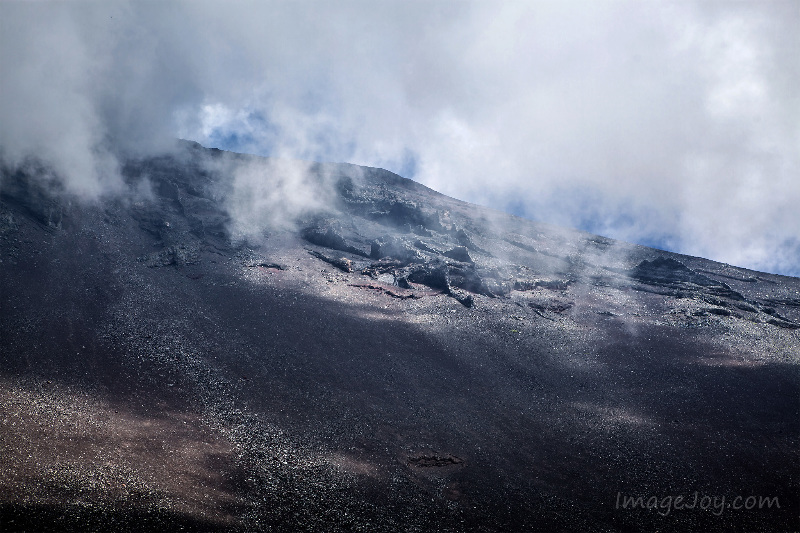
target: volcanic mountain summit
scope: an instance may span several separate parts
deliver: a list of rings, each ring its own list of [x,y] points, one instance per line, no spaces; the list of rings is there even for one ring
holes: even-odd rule
[[[800,280],[738,268],[522,219],[453,199],[385,170],[342,164],[291,162],[230,153],[184,142],[172,154],[127,161],[121,170],[129,195],[114,194],[89,202],[71,198],[39,167],[3,170],[0,194],[0,527],[5,531],[223,530],[228,531],[678,531],[795,530],[800,526]]]

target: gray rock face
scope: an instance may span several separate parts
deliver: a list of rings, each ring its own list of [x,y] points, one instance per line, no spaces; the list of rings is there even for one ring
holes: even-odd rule
[[[701,286],[718,286],[725,285],[720,282],[699,274],[688,268],[683,264],[675,259],[660,257],[651,261],[645,260],[636,266],[632,271],[632,277],[644,283],[679,287],[685,284],[693,284]]]
[[[31,173],[3,171],[0,196],[0,524],[19,530],[292,531],[666,531],[795,530],[800,502],[797,438],[800,433],[800,280],[756,272],[516,218],[449,198],[384,170],[334,164],[301,164],[324,206],[288,197],[283,221],[234,208],[237,164],[257,170],[269,192],[271,161],[185,144],[182,153],[127,162],[122,171],[131,190],[153,192],[86,205],[62,196],[43,167]],[[694,496],[775,496],[781,507],[747,511],[672,510],[669,514],[614,506],[625,497]],[[231,228],[252,228],[244,237]]]
[[[400,278],[412,282],[422,284],[430,287],[434,289],[439,289],[449,294],[451,287],[451,281],[449,267],[445,262],[436,260],[422,264],[416,264],[406,269],[405,275]]]
[[[418,262],[424,258],[407,242],[403,239],[387,235],[376,240],[371,243],[371,249],[370,258],[377,259],[392,258],[405,263]]]
[[[450,258],[460,262],[469,263],[475,263],[471,258],[467,249],[465,246],[457,246],[443,253],[443,255]]]
[[[347,243],[342,235],[341,231],[332,225],[312,226],[302,231],[302,237],[309,242],[320,246],[359,255],[366,256],[367,254],[361,250]]]

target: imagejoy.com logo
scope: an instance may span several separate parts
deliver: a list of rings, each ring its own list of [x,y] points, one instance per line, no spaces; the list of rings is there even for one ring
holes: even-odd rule
[[[655,510],[662,516],[667,516],[673,511],[698,509],[707,510],[718,516],[722,515],[727,509],[738,510],[746,510],[780,508],[778,496],[769,497],[752,495],[748,496],[737,496],[731,500],[726,500],[725,496],[700,495],[696,490],[693,495],[686,497],[682,495],[672,496],[652,496],[648,497],[640,496],[627,496],[618,491],[616,499],[616,509],[626,509],[633,510],[638,509]]]

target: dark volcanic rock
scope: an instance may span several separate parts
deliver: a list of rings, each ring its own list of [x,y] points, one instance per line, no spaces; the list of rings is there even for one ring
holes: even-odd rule
[[[476,269],[475,265],[471,263],[448,262],[448,270],[451,285],[455,286],[474,293],[484,293],[484,284]]]
[[[680,286],[681,284],[690,283],[704,287],[713,286],[722,286],[723,284],[693,271],[677,260],[670,258],[660,257],[651,261],[644,260],[631,271],[631,277],[643,283],[649,284],[671,286]]]
[[[443,253],[445,256],[456,260],[457,261],[468,263],[474,263],[468,252],[467,248],[464,246],[458,246]]]
[[[454,235],[457,242],[466,248],[487,255],[491,256],[491,253],[477,246],[467,232],[462,228],[460,228],[455,231]]]
[[[342,181],[348,185],[338,187],[345,207],[349,213],[361,216],[384,225],[401,229],[405,232],[412,232],[420,235],[429,236],[431,231],[442,232],[448,231],[450,227],[441,213],[433,209],[424,209],[415,202],[400,197],[395,193],[386,189],[383,180],[398,181],[403,184],[403,179],[389,172],[375,169],[382,174],[377,181],[382,185],[377,189],[359,189],[350,178]]]
[[[365,252],[347,243],[339,230],[330,225],[315,225],[305,229],[300,233],[304,239],[313,244],[366,257],[369,256]]]
[[[800,325],[785,320],[777,319],[769,319],[767,322],[770,324],[783,328],[788,329],[800,329]]]
[[[250,263],[246,266],[251,267],[258,267],[274,269],[279,270],[285,270],[287,269],[286,265],[265,261],[258,261]]]
[[[433,467],[438,468],[456,465],[460,465],[464,463],[463,459],[450,455],[421,455],[419,456],[409,457],[408,464],[420,468],[429,468]]]
[[[660,251],[516,218],[454,200],[385,170],[321,163],[299,165],[327,205],[317,211],[290,212],[275,227],[230,209],[236,165],[261,166],[268,186],[272,161],[185,144],[174,154],[127,162],[122,172],[132,196],[83,203],[64,195],[44,168],[3,172],[0,181],[0,529],[15,531],[445,531],[796,531],[800,495],[797,438],[800,433],[800,281]],[[692,499],[707,497],[774,496],[781,507],[748,510],[672,509],[669,514],[614,505],[625,497]],[[239,224],[255,226],[246,239],[231,236]]]
[[[394,200],[378,206],[384,208],[381,210],[374,210],[369,213],[369,217],[382,223],[399,227],[412,227],[421,226],[426,227],[429,223],[429,219],[414,202],[399,200]]]
[[[567,290],[572,282],[571,280],[565,280],[557,279],[553,280],[545,279],[538,279],[534,280],[515,280],[513,284],[513,289],[520,291],[530,291],[538,287],[556,291],[562,291]]]
[[[385,236],[372,242],[370,257],[376,259],[392,258],[407,263],[423,260],[422,256],[407,242],[403,239],[390,236]]]
[[[796,307],[800,307],[800,299],[791,298],[779,299],[768,298],[764,300],[764,304],[771,305],[785,306]]]
[[[414,246],[421,250],[437,255],[441,255],[442,252],[432,247],[420,240],[415,240]]]
[[[513,289],[513,284],[507,280],[500,280],[489,277],[484,277],[482,280],[481,293],[491,297],[498,297],[507,296]]]
[[[738,303],[734,303],[734,306],[739,309],[752,313],[757,313],[758,311],[759,310],[754,307],[746,303],[736,302]]]
[[[555,313],[563,313],[574,307],[574,302],[553,298],[538,298],[535,300],[528,303],[530,307],[538,311],[549,311]]]
[[[343,271],[349,273],[354,271],[354,266],[352,261],[348,259],[343,257],[340,258],[330,257],[317,251],[311,250],[308,252],[313,256],[329,264],[330,264]]]
[[[391,274],[395,275],[402,271],[406,265],[405,261],[389,258],[384,258],[384,259],[371,263],[367,268],[362,269],[361,273],[371,277],[376,278],[382,274]]]
[[[450,295],[460,303],[468,308],[473,307],[474,303],[474,299],[473,295],[467,292],[460,289],[455,288],[451,288]]]
[[[698,288],[704,293],[715,295],[743,302],[744,297],[726,284],[693,271],[677,260],[670,258],[660,257],[651,261],[644,260],[631,271],[631,277],[644,284],[667,287],[673,289],[694,291]]]
[[[426,285],[432,288],[449,292],[451,287],[450,276],[448,265],[441,261],[434,261],[427,263],[410,265],[406,271],[404,278],[412,282]]]

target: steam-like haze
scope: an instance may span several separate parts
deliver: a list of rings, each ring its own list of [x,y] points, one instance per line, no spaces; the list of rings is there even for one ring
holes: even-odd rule
[[[296,219],[307,213],[318,213],[331,205],[333,193],[331,180],[315,179],[315,174],[310,171],[311,162],[291,159],[250,159],[242,161],[224,157],[220,160],[207,162],[210,170],[230,178],[230,189],[222,195],[224,206],[231,218],[229,229],[232,239],[236,240],[262,236],[265,230],[284,229],[296,229]]]
[[[762,270],[800,275],[800,27],[800,2],[781,2],[549,2],[528,0],[496,2],[34,2],[0,2],[0,145],[5,163],[20,164],[32,153],[54,165],[71,191],[90,198],[122,188],[116,167],[121,158],[165,149],[176,136],[231,150],[318,160],[344,161],[387,168],[456,197],[539,219]],[[283,195],[309,194],[301,176],[286,178]],[[240,177],[250,191],[271,190],[245,171]],[[242,195],[238,209],[258,209],[260,200]]]

